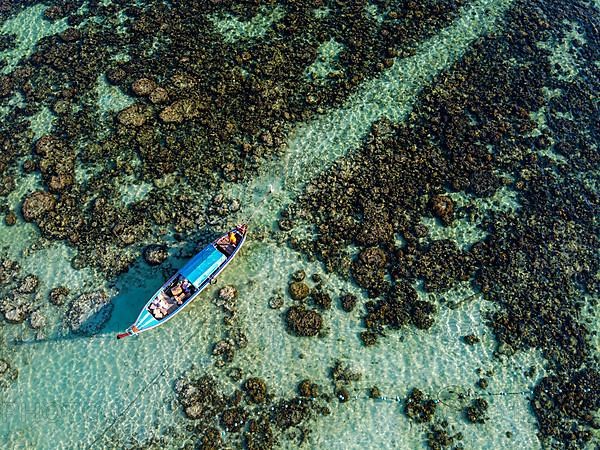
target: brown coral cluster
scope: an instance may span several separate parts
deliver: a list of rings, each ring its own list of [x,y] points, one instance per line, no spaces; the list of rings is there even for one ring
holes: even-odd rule
[[[461,282],[471,281],[473,288],[498,307],[487,319],[502,349],[541,348],[556,376],[551,384],[565,388],[584,366],[592,379],[598,374],[589,340],[589,329],[580,314],[598,305],[580,299],[598,296],[598,215],[600,203],[596,186],[599,158],[594,142],[598,135],[598,105],[591,101],[600,83],[594,63],[600,52],[597,38],[575,44],[578,77],[566,80],[558,76],[562,67],[550,64],[552,55],[536,43],[563,38],[570,28],[556,23],[576,22],[585,36],[597,36],[597,24],[576,6],[562,8],[551,2],[517,3],[506,16],[505,31],[480,40],[450,72],[425,91],[409,119],[401,124],[376,123],[359,151],[310,183],[300,200],[283,215],[292,227],[306,219],[321,232],[313,239],[290,241],[295,248],[318,256],[330,270],[349,275],[375,300],[365,304],[363,343],[371,346],[385,330],[412,324],[420,329],[430,327],[440,306],[417,298],[415,287],[421,282],[425,292],[444,292]],[[589,414],[580,415],[557,401],[544,401],[534,409],[544,441],[554,438],[573,448],[586,444],[596,423]],[[477,226],[487,237],[462,248],[454,239],[434,239],[422,219],[434,216],[444,228],[454,227],[459,219]],[[520,207],[509,211],[499,206],[478,211],[477,205],[499,192],[500,187],[516,192]],[[546,124],[539,129],[531,114],[544,111]],[[456,206],[450,193],[469,199],[467,206]],[[480,421],[476,404],[471,411],[473,420]],[[332,245],[329,229],[339,230]],[[588,401],[585,411],[598,408]],[[533,401],[543,393],[538,389]],[[550,382],[544,377],[539,386]],[[336,199],[326,206],[326,199]]]

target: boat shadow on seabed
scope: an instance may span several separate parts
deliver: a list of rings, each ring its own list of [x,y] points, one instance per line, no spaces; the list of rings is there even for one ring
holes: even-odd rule
[[[11,343],[16,346],[31,345],[54,342],[61,342],[80,339],[114,339],[114,333],[126,328],[133,322],[146,302],[171,274],[176,272],[178,267],[182,266],[194,250],[203,246],[214,239],[219,234],[211,230],[203,230],[185,241],[190,243],[179,250],[176,255],[171,255],[158,267],[150,268],[141,255],[133,264],[130,269],[115,280],[114,287],[118,294],[107,303],[94,312],[82,322],[77,332],[71,331],[64,325],[64,334],[60,333],[54,336],[30,339],[15,338]]]

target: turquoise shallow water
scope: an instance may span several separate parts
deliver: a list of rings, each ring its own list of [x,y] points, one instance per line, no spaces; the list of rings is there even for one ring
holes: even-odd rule
[[[61,243],[45,241],[34,226],[20,221],[12,228],[0,223],[0,248],[21,265],[23,274],[32,273],[40,278],[39,298],[45,298],[50,288],[60,285],[69,286],[73,292],[108,291],[115,306],[111,317],[100,333],[92,337],[75,336],[65,331],[61,318],[65,308],[40,302],[49,325],[37,335],[25,324],[0,326],[0,357],[7,357],[19,372],[18,379],[3,391],[0,406],[0,444],[3,448],[33,449],[118,448],[128,442],[142,442],[161,435],[167,440],[166,448],[181,448],[187,443],[186,420],[176,402],[173,381],[186,374],[211,373],[229,387],[233,385],[211,355],[213,344],[226,336],[222,310],[213,302],[220,288],[233,283],[238,291],[235,325],[247,336],[248,346],[237,351],[233,365],[242,368],[244,375],[263,378],[275,396],[291,396],[300,380],[308,378],[325,387],[331,386],[329,370],[337,358],[361,373],[363,378],[350,386],[350,403],[331,402],[332,415],[318,418],[306,448],[358,449],[367,448],[426,448],[423,427],[405,419],[402,401],[415,386],[433,398],[441,399],[452,386],[476,385],[479,371],[491,371],[489,393],[515,393],[489,397],[488,422],[480,426],[466,425],[460,409],[450,401],[437,406],[445,418],[464,434],[464,448],[541,448],[527,398],[537,379],[544,375],[544,360],[537,351],[522,352],[510,358],[495,358],[496,341],[484,323],[485,314],[494,308],[465,282],[442,296],[418,291],[442,310],[434,326],[426,332],[409,329],[390,334],[374,348],[365,348],[360,341],[361,307],[348,314],[335,307],[324,313],[326,334],[319,340],[293,337],[284,330],[282,310],[269,308],[269,299],[282,293],[287,307],[293,303],[285,294],[290,274],[299,269],[320,274],[335,302],[341,293],[354,292],[362,305],[367,298],[354,284],[326,272],[319,262],[311,262],[285,245],[286,235],[273,226],[282,208],[294,200],[306,184],[335,161],[355,150],[374,122],[384,117],[396,122],[406,119],[421,92],[463,55],[480,36],[494,31],[513,2],[509,0],[472,0],[452,24],[418,46],[414,55],[397,61],[377,78],[367,81],[340,106],[296,127],[289,135],[284,156],[265,164],[258,175],[247,181],[228,185],[224,193],[255,204],[271,184],[275,189],[274,197],[257,209],[247,245],[225,273],[193,305],[168,324],[140,337],[116,343],[114,335],[132,323],[140,309],[169,274],[168,267],[151,268],[139,259],[127,273],[109,281],[93,269],[76,270],[70,265],[75,251]],[[18,32],[16,49],[0,55],[6,61],[5,72],[30,53],[38,39],[64,30],[63,20],[51,24],[40,17],[44,7],[35,4],[4,24],[1,33]],[[282,18],[280,9],[262,11],[254,31],[227,16],[211,18],[227,40],[259,39],[271,22]],[[434,238],[450,238],[465,248],[486,236],[481,229],[465,221],[446,229],[433,219],[423,219]],[[132,100],[99,76],[97,94],[102,117],[127,107]],[[19,176],[17,187],[7,198],[10,208],[18,211],[23,197],[42,186],[38,175]],[[520,206],[511,192],[500,189],[490,200],[474,202],[479,210],[517,210]],[[130,180],[119,187],[124,205],[146,198],[153,185]],[[170,245],[170,269],[181,267],[192,243],[177,243],[170,232],[163,237]],[[30,119],[35,138],[53,130],[52,113],[47,109]],[[471,334],[482,337],[482,343],[468,347],[457,337]],[[377,385],[386,399],[368,399],[367,389]],[[471,299],[454,311],[444,305]],[[470,199],[455,197],[458,207],[468,203]],[[80,166],[78,176],[85,180],[89,172]],[[533,378],[524,374],[532,366],[538,368]]]
[[[282,330],[280,312],[268,308],[270,290],[285,287],[290,271],[299,268],[320,273],[319,264],[309,265],[295,254],[272,243],[250,242],[242,256],[216,285],[175,321],[137,339],[130,339],[115,345],[114,333],[126,327],[162,280],[160,270],[150,271],[146,266],[134,268],[119,284],[113,316],[101,333],[93,338],[52,337],[11,347],[10,358],[19,369],[19,379],[4,398],[2,431],[6,444],[15,448],[73,448],[82,443],[89,444],[103,432],[108,420],[115,416],[165,367],[167,371],[142,394],[129,412],[106,436],[147,438],[167,427],[180,413],[172,410],[173,392],[171,382],[195,364],[197,371],[215,372],[211,352],[212,343],[220,340],[222,332],[222,314],[210,300],[220,286],[233,282],[239,290],[237,322],[250,343],[235,357],[235,366],[244,367],[244,373],[265,379],[274,394],[287,395],[300,379],[309,378],[324,386],[328,385],[328,367],[339,357],[364,375],[352,389],[352,405],[338,405],[311,437],[312,445],[339,448],[361,448],[368,444],[378,448],[418,448],[422,438],[420,429],[401,418],[401,403],[394,398],[404,398],[415,382],[433,396],[439,396],[448,386],[465,383],[465,377],[475,384],[477,368],[496,372],[490,390],[516,392],[530,389],[532,381],[522,374],[532,365],[541,367],[544,363],[538,354],[522,354],[508,361],[493,361],[495,343],[482,324],[481,311],[490,307],[475,299],[460,310],[448,310],[429,333],[410,331],[387,338],[378,349],[364,350],[358,338],[359,319],[356,311],[350,320],[338,309],[325,314],[328,335],[317,343],[290,336]],[[536,447],[535,428],[524,395],[493,398],[489,424],[470,433],[465,429],[465,443],[477,447],[505,441],[507,449],[512,443],[502,436],[510,430],[515,438],[531,447]],[[469,333],[483,335],[483,345],[468,348],[455,337]],[[368,400],[366,389],[377,385],[390,400]],[[331,277],[325,283],[334,292],[350,287]],[[460,288],[446,297],[461,299],[473,294],[467,288]],[[20,336],[22,331],[11,328],[2,333],[7,341]],[[442,405],[457,424],[462,423],[460,412]],[[175,435],[169,449],[182,445]],[[246,281],[238,282],[241,273]],[[263,277],[266,269],[271,276]]]

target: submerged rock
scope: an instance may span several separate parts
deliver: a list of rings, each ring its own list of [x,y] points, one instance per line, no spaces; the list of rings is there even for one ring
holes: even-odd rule
[[[266,384],[263,379],[257,378],[249,378],[244,384],[244,388],[247,394],[250,401],[254,403],[262,403],[266,400],[267,390]]]
[[[424,393],[415,387],[406,400],[404,410],[407,416],[419,423],[429,422],[432,419],[436,409],[436,404],[434,400],[425,398]]]
[[[48,192],[44,191],[35,191],[26,197],[22,205],[22,212],[24,220],[28,222],[31,222],[41,218],[47,213],[53,210],[56,204],[56,200],[54,196]]]
[[[57,306],[60,306],[64,304],[70,291],[67,287],[59,286],[61,287],[54,288],[50,291],[49,296],[49,302]]]
[[[84,293],[71,303],[65,317],[66,324],[74,333],[92,334],[98,332],[109,319],[112,313],[113,305],[106,293],[102,292]]]
[[[289,292],[291,297],[295,300],[302,300],[308,296],[310,292],[310,289],[306,283],[299,281],[295,281],[289,284]]]
[[[287,330],[298,336],[316,336],[320,331],[323,325],[323,320],[320,314],[313,310],[307,309],[301,306],[292,306],[287,310],[286,317]]]
[[[166,245],[152,244],[145,247],[143,251],[143,255],[145,262],[151,266],[156,266],[162,264],[168,257],[168,251]]]

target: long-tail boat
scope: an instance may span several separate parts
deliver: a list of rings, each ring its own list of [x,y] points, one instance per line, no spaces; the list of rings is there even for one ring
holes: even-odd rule
[[[147,331],[167,322],[180,312],[198,296],[208,285],[212,283],[238,253],[246,238],[247,224],[240,224],[208,245],[191,259],[188,263],[170,278],[152,297],[144,307],[133,325],[124,332],[117,335],[117,340]]]

